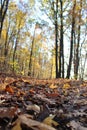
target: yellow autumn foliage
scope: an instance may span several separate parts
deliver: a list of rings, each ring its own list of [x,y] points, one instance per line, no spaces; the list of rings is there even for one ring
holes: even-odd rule
[[[25,13],[20,10],[18,10],[15,16],[16,18],[16,24],[17,28],[22,28],[23,27],[25,23],[25,19],[26,13]]]
[[[2,31],[2,35],[3,39],[6,39],[6,30],[4,28]]]

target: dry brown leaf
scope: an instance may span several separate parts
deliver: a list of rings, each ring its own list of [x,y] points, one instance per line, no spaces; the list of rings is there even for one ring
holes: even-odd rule
[[[1,103],[5,102],[4,98],[3,100],[0,100],[0,104],[3,104]]]
[[[10,93],[13,94],[14,94],[14,91],[12,87],[8,85],[7,85],[5,89],[5,91]]]
[[[35,94],[35,90],[32,88],[28,91],[32,94]]]
[[[82,126],[81,126],[79,122],[72,121],[68,124],[72,127],[73,130],[87,130],[87,128]]]
[[[57,93],[46,93],[46,96],[49,98],[58,98],[56,97],[61,96]]]
[[[15,79],[10,77],[6,77],[4,81],[4,83],[10,84],[14,82],[15,80]]]
[[[0,118],[4,118],[5,117],[10,118],[14,117],[15,113],[17,110],[18,109],[17,106],[16,107],[6,108],[1,108],[0,111]]]
[[[40,107],[38,105],[34,104],[35,105],[26,105],[26,109],[29,110],[33,110],[38,113],[40,112]]]
[[[36,129],[41,130],[56,130],[50,126],[46,125],[47,124],[41,123],[39,122],[28,118],[24,115],[20,115],[19,118],[19,119],[21,122],[22,123],[26,125],[30,128],[32,128],[32,130],[38,130]]]

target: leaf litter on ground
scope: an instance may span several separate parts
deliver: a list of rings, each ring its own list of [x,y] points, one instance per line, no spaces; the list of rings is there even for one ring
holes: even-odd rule
[[[35,79],[36,78],[18,76],[5,74],[0,74],[0,130],[28,130],[79,130],[87,130],[87,81],[74,80],[64,79],[53,79],[49,80]]]

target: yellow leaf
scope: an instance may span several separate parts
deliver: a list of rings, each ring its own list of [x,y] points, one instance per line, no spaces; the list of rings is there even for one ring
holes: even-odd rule
[[[22,130],[20,123],[20,121],[18,121],[12,129],[13,130]]]
[[[6,90],[5,89],[7,84],[5,83],[1,83],[0,86],[0,91]]]
[[[44,123],[50,126],[58,126],[59,124],[55,121],[53,120],[54,116],[55,115],[51,116],[50,116],[45,119],[44,119],[43,123]]]
[[[69,89],[70,87],[71,86],[67,83],[63,85],[63,89]]]
[[[57,85],[51,84],[49,87],[49,88],[54,89],[58,87]]]

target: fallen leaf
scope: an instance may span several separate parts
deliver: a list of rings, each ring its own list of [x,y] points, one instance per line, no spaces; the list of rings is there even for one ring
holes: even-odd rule
[[[35,90],[32,88],[28,91],[32,94],[35,94]]]
[[[53,84],[52,84],[48,87],[52,89],[58,88],[58,86]]]
[[[5,89],[7,84],[6,83],[2,83],[1,85],[0,83],[0,91],[6,90]]]
[[[55,121],[52,119],[56,116],[52,115],[54,116],[50,116],[45,119],[44,119],[43,123],[48,124],[46,125],[57,127],[59,124]]]
[[[80,125],[80,123],[75,121],[71,121],[69,124],[69,126],[71,126],[73,130],[87,130],[87,128]]]
[[[10,93],[13,94],[14,94],[14,91],[12,87],[8,85],[7,85],[5,89],[5,91]]]
[[[10,84],[14,82],[15,80],[15,79],[10,77],[6,77],[4,81],[4,83]]]
[[[12,129],[13,130],[22,130],[21,125],[19,120],[17,120],[17,121]]]
[[[34,104],[35,105],[26,105],[26,109],[28,110],[32,110],[38,113],[40,112],[40,107],[38,105]]]
[[[5,117],[10,118],[14,117],[15,114],[17,110],[17,105],[16,107],[6,108],[1,108],[0,111],[0,118],[4,118]]]
[[[26,126],[33,129],[31,130],[54,130],[56,129],[52,127],[43,123],[41,123],[39,122],[28,118],[24,115],[20,115],[19,118],[21,122],[22,123],[26,125],[28,125]]]
[[[58,98],[56,97],[61,96],[57,93],[46,93],[46,96],[49,98]]]
[[[0,100],[0,104],[3,104],[1,103],[5,102],[4,98],[3,100]]]
[[[71,86],[67,83],[63,85],[63,89],[69,89],[70,87]]]

